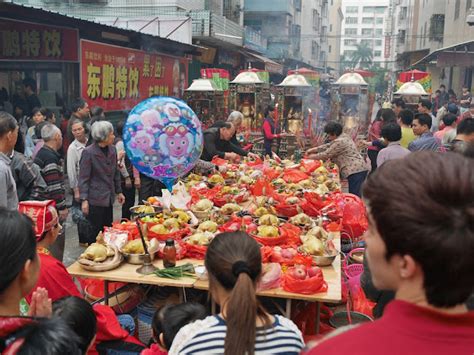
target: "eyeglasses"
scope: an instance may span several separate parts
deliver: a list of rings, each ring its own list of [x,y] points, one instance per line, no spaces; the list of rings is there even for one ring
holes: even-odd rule
[[[188,130],[185,126],[181,125],[177,126],[169,126],[164,129],[165,133],[169,136],[175,136],[173,135],[178,134],[181,136],[185,136],[188,131]]]

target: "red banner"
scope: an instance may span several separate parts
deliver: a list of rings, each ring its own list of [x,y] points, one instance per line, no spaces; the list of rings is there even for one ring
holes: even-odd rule
[[[389,36],[385,36],[384,56],[384,58],[390,58],[391,48],[391,37]]]
[[[73,29],[29,23],[29,22],[14,21],[0,18],[0,60],[20,60],[43,61],[78,61],[78,34],[77,30]]]
[[[149,54],[143,51],[93,42],[81,39],[81,93],[90,106],[101,106],[105,111],[128,110],[132,108],[138,103],[149,97],[157,95],[164,96],[171,96],[181,98],[187,84],[188,64],[187,58],[176,58],[159,54]]]

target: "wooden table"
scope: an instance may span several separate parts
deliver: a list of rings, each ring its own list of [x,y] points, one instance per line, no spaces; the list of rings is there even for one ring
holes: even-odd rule
[[[319,322],[320,304],[321,302],[330,303],[339,303],[341,300],[341,260],[339,255],[335,260],[331,266],[321,267],[325,280],[328,284],[328,288],[327,292],[309,295],[288,292],[280,288],[273,289],[257,292],[257,296],[279,298],[286,299],[286,310],[285,315],[287,318],[291,318],[291,312],[292,300],[301,300],[311,302],[316,302],[317,308],[316,333],[319,333]],[[209,291],[209,285],[207,280],[197,280],[194,285],[194,288]],[[340,250],[340,233],[332,233],[332,236],[336,249]],[[215,307],[213,303],[213,311]]]
[[[119,282],[175,287],[179,290],[181,300],[185,294],[185,288],[192,288],[209,291],[209,284],[207,280],[198,280],[195,278],[185,277],[177,280],[166,278],[161,278],[154,275],[141,275],[135,271],[141,266],[124,263],[114,270],[98,272],[87,271],[81,268],[77,261],[68,268],[68,271],[71,275],[84,278],[91,278],[104,280],[104,297],[106,305],[110,297],[108,290],[108,283],[112,281]],[[321,302],[330,303],[337,303],[341,301],[341,262],[339,255],[331,266],[322,267],[324,278],[328,284],[328,292],[309,295],[287,292],[280,288],[256,292],[258,296],[278,298],[286,299],[286,317],[291,318],[291,310],[292,300],[300,300],[317,303],[317,310],[316,331],[319,332],[319,315]],[[176,262],[178,266],[189,262],[195,265],[203,265],[203,260],[189,259],[184,259]],[[339,233],[333,233],[332,235],[336,249],[340,251],[340,237]],[[163,264],[162,260],[156,260],[152,263],[159,268],[163,268]],[[213,302],[213,312],[216,306]]]
[[[196,281],[196,279],[192,277],[185,277],[178,279],[162,278],[153,274],[149,275],[143,275],[136,272],[140,265],[135,265],[127,263],[122,263],[118,268],[108,271],[97,272],[84,270],[77,261],[67,268],[70,274],[77,277],[99,279],[104,281],[104,300],[107,305],[110,297],[108,287],[109,282],[118,282],[142,284],[166,287],[165,286],[178,288],[181,300],[184,294],[183,289],[188,288],[193,288]],[[178,266],[189,262],[196,264],[194,259],[184,259],[176,262]],[[161,269],[163,267],[163,260],[155,260],[152,264]]]

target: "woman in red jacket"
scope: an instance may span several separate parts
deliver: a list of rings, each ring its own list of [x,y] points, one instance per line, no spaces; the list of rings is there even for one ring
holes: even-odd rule
[[[39,277],[35,288],[40,287],[45,288],[48,292],[50,297],[53,302],[63,297],[70,296],[83,297],[63,263],[54,258],[50,253],[48,249],[55,241],[62,227],[59,223],[58,215],[54,206],[54,201],[25,201],[20,203],[19,210],[29,216],[36,222],[35,231],[37,242],[37,249],[41,267],[40,265]],[[110,307],[104,305],[97,304],[93,307],[97,318],[97,330],[96,341],[89,353],[93,354],[97,353],[96,348],[99,343],[115,340],[123,341],[125,343],[131,343],[138,346],[137,350],[144,347],[139,341],[129,335],[127,331],[122,328],[117,317],[114,312]],[[26,298],[29,303],[31,298],[31,293]]]
[[[264,122],[262,128],[264,138],[264,142],[265,156],[270,156],[271,158],[273,154],[272,149],[273,140],[286,136],[287,135],[283,133],[279,133],[279,127],[277,127],[277,120],[274,116],[274,107],[270,105],[266,109],[264,113],[265,117]]]

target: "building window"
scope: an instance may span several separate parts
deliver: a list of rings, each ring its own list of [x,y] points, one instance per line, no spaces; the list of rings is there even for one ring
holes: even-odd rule
[[[382,40],[376,40],[375,43],[376,46],[382,46]]]
[[[363,17],[362,20],[362,24],[373,24],[374,22],[374,18],[372,17]]]
[[[358,13],[358,7],[356,6],[347,6],[346,9],[346,13]]]
[[[406,31],[407,30],[399,30],[398,36],[397,40],[398,38],[398,44],[403,44],[405,43]]]
[[[381,57],[382,53],[380,50],[376,50],[375,52],[374,50],[374,57]]]
[[[362,39],[360,42],[361,45],[369,47],[372,47],[373,43],[373,41],[369,39]]]
[[[363,8],[363,12],[366,13],[370,13],[383,14],[387,8],[386,6],[364,6]]]
[[[364,36],[369,36],[373,35],[373,29],[371,29],[363,28],[361,34]]]
[[[460,14],[460,0],[456,0],[455,3],[454,16],[454,20],[458,19]]]
[[[383,29],[376,29],[375,31],[375,35],[378,36],[382,36],[383,34]]]
[[[345,58],[351,58],[355,52],[355,50],[345,50],[343,54]]]
[[[346,28],[345,31],[345,35],[357,35],[357,29],[355,28]]]
[[[472,6],[472,0],[467,0],[466,3],[466,12],[468,12]]]
[[[332,47],[330,44],[328,48],[329,53],[333,52],[332,51]]]
[[[429,37],[430,40],[439,42],[443,41],[444,31],[445,15],[443,14],[436,14],[431,16],[430,20]]]
[[[344,45],[347,46],[355,46],[357,43],[356,39],[345,39],[344,41]]]
[[[316,41],[312,41],[312,57],[313,59],[317,59],[319,56],[319,45]]]
[[[313,28],[315,29],[319,29],[320,23],[320,16],[318,11],[317,10],[313,10]]]
[[[296,11],[301,11],[302,1],[303,0],[294,0],[294,6]]]
[[[333,28],[331,23],[330,25],[329,29],[330,27],[330,31],[331,33]]]
[[[376,24],[383,24],[383,19],[384,21],[383,17],[378,17],[374,20],[376,20]]]
[[[346,24],[357,24],[358,22],[358,18],[356,17],[347,17],[346,20]]]

